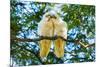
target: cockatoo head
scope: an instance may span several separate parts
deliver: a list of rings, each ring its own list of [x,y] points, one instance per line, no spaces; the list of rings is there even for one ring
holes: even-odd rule
[[[44,20],[45,18],[45,21],[49,21],[51,19],[58,20],[59,18],[58,14],[54,11],[52,10],[53,11],[46,12],[43,17]]]

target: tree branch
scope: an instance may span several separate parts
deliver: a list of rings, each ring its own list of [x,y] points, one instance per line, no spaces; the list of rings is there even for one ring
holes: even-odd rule
[[[80,45],[85,48],[89,47],[94,46],[94,44],[88,45],[89,44],[86,45],[79,40],[75,40],[71,39],[71,40],[63,38],[64,37],[58,36],[50,37],[44,36],[40,36],[36,38],[32,39],[26,38],[20,38],[12,36],[11,39],[11,41],[15,41],[26,42],[35,42],[40,41],[45,39],[48,40],[55,40],[59,38],[60,38],[67,42],[74,42]]]
[[[46,37],[42,36],[39,36],[39,37],[32,39],[27,38],[23,39],[23,38],[11,37],[11,40],[15,41],[28,42],[34,42],[46,39],[49,40],[55,40],[59,38],[63,39],[65,41],[67,41],[67,39],[64,39],[65,38],[58,36],[50,37],[44,36]]]

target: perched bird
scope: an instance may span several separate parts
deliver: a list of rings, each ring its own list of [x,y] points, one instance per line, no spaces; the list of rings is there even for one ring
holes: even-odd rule
[[[67,23],[62,20],[61,18],[56,12],[52,10],[53,11],[46,12],[43,16],[39,24],[38,25],[38,35],[46,37],[50,37],[59,36],[64,38],[65,39],[67,39],[67,32],[68,28],[67,27]],[[44,39],[40,41],[39,40],[40,50],[40,57],[42,58],[47,57],[50,50],[50,48],[53,41],[54,49],[54,53],[56,56],[56,57],[60,58],[64,56],[64,51],[65,41],[64,40],[60,38],[55,39],[57,40],[50,40]]]

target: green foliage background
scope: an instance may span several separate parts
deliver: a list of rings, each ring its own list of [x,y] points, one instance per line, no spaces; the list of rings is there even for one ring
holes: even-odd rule
[[[17,65],[20,66],[32,65],[47,64],[51,64],[68,63],[85,62],[90,62],[95,61],[95,6],[91,5],[86,5],[72,4],[68,4],[50,3],[42,3],[29,1],[29,2],[13,0],[10,0],[10,20],[11,24],[10,28],[11,34],[10,56],[11,66]],[[59,14],[62,18],[68,25],[68,41],[66,43],[65,50],[65,54],[63,58],[57,58],[53,53],[53,51],[50,52],[47,58],[47,61],[45,62],[43,62],[39,56],[39,46],[37,41],[35,42],[26,42],[16,41],[13,39],[14,37],[24,39],[30,38],[31,39],[35,39],[33,38],[37,37],[37,26],[43,15],[45,13],[48,11],[49,11],[49,7],[55,7],[56,4],[60,5],[61,13]],[[84,47],[77,42],[77,41],[81,41],[84,45],[89,45],[88,47]],[[53,50],[52,48],[51,50]]]

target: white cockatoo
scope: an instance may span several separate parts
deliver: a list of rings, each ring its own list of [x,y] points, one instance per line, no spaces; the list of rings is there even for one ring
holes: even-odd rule
[[[44,14],[42,19],[38,25],[38,35],[42,36],[46,37],[44,36],[50,37],[57,36],[64,37],[62,38],[67,39],[67,32],[68,28],[67,27],[67,23],[63,21],[59,15],[54,11],[53,10],[48,12],[47,12]],[[40,41],[39,40],[40,50],[40,57],[42,58],[47,57],[50,50],[50,48],[53,41],[54,47],[54,53],[56,56],[56,57],[60,58],[64,56],[64,51],[65,41],[63,39],[59,38],[55,40],[50,40],[44,39]]]

